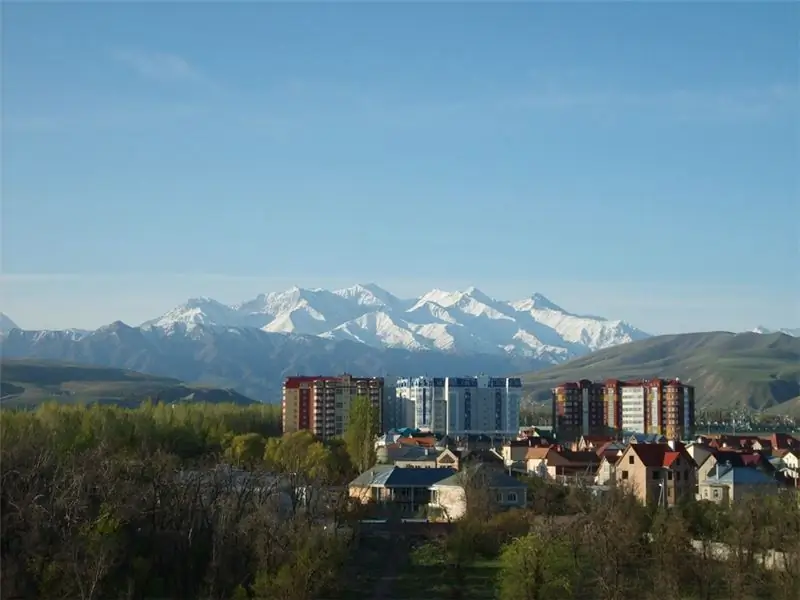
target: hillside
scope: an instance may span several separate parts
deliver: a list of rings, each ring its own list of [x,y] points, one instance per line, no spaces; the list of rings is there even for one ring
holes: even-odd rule
[[[129,405],[136,405],[148,398],[169,402],[193,401],[198,402],[249,404],[256,402],[230,389],[187,385],[176,379],[149,375],[123,369],[81,365],[52,361],[20,360],[3,360],[0,364],[0,402],[5,406],[34,405],[47,400],[54,399],[64,402],[96,402]]]
[[[796,400],[800,395],[800,339],[779,333],[774,334],[711,332],[659,336],[599,351],[553,368],[522,375],[528,399],[534,402],[549,402],[551,388],[561,382],[582,379],[676,377],[696,386],[697,409],[726,409],[740,407],[781,413],[781,403],[793,410],[800,409],[800,403]]]

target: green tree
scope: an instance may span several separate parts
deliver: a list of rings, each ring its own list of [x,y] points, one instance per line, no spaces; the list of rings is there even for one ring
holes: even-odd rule
[[[237,466],[245,466],[251,468],[263,462],[267,442],[264,437],[257,433],[248,433],[234,436],[231,440],[230,445],[226,451],[226,457],[234,461]]]
[[[361,473],[376,463],[375,438],[378,432],[377,413],[369,398],[364,396],[357,396],[351,403],[349,413],[349,421],[344,436],[345,444],[353,466]]]
[[[566,599],[573,597],[573,581],[577,574],[568,544],[562,539],[552,536],[543,536],[539,533],[531,533],[513,541],[505,547],[501,554],[500,595],[501,600],[540,600],[552,598]]]

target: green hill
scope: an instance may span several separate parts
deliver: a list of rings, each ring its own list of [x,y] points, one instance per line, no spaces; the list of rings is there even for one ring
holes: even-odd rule
[[[134,406],[149,398],[166,402],[197,402],[251,404],[256,402],[233,390],[185,384],[176,379],[150,375],[123,369],[82,365],[53,361],[27,360],[3,360],[0,364],[0,401],[3,406],[32,406],[47,400],[56,400],[62,402],[110,403]]]
[[[697,409],[730,409],[740,407],[780,414],[784,407],[793,413],[800,410],[800,339],[779,333],[767,335],[748,333],[709,332],[658,336],[596,352],[553,368],[522,375],[527,399],[535,403],[549,402],[551,388],[562,382],[583,379],[676,377],[696,387]]]

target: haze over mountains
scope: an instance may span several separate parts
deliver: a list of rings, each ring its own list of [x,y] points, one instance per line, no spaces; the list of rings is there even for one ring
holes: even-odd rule
[[[614,370],[606,375],[616,376],[619,365],[640,365],[652,376],[681,374],[660,372],[657,363],[643,364],[638,349],[644,340],[659,340],[626,322],[570,313],[539,293],[515,302],[494,299],[475,288],[453,292],[435,289],[417,298],[402,299],[372,283],[336,290],[294,288],[281,292],[264,294],[236,305],[226,305],[210,298],[194,298],[135,328],[118,321],[92,331],[77,330],[35,331],[19,330],[8,316],[2,315],[2,353],[5,358],[51,360],[127,369],[215,387],[232,388],[247,396],[267,402],[279,401],[281,380],[289,374],[348,372],[380,375],[497,373],[510,374],[543,370],[583,356],[592,363],[592,372]],[[620,346],[621,360],[606,369],[585,355]],[[772,403],[765,400],[757,403],[767,407]],[[762,327],[754,332],[768,334]],[[666,358],[659,350],[657,360]],[[775,396],[773,403],[785,399]]]

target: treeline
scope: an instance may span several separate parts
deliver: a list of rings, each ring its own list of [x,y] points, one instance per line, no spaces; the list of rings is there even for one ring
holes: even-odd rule
[[[346,499],[346,483],[355,472],[345,441],[323,444],[306,431],[280,437],[280,412],[274,408],[213,405],[146,405],[139,408],[61,406],[52,404],[33,411],[1,411],[0,558],[2,569],[0,592],[3,598],[240,599],[252,597],[304,600],[335,592],[342,566],[353,548],[351,530],[338,525],[356,517]]]

